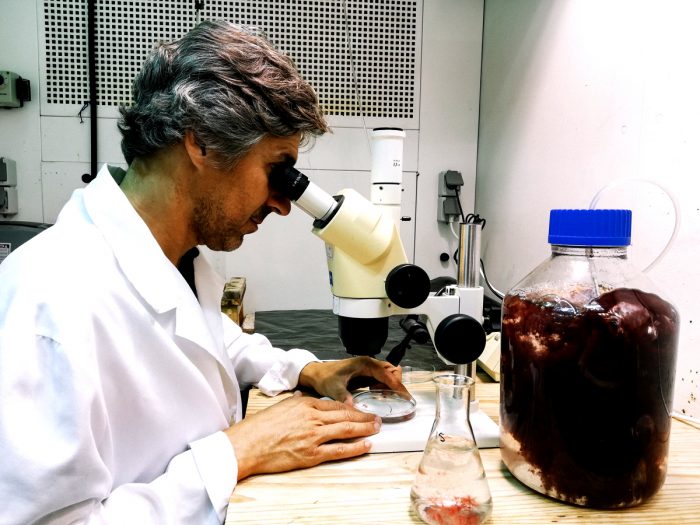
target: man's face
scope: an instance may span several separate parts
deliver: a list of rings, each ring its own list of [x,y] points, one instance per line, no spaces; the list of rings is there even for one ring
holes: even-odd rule
[[[272,189],[269,184],[269,176],[272,171],[284,164],[293,164],[297,158],[300,139],[299,134],[288,137],[267,136],[258,143],[230,170],[221,170],[208,166],[197,183],[194,198],[193,228],[196,236],[197,244],[204,245],[215,251],[231,251],[237,249],[242,243],[244,235],[257,231],[259,225],[271,211],[284,216],[290,212],[290,201],[280,193]]]

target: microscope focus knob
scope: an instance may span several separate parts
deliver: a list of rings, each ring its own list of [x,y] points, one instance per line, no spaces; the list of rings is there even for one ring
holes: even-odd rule
[[[482,353],[486,344],[486,334],[480,322],[468,315],[459,313],[450,315],[441,321],[435,331],[434,338],[435,347],[441,356],[453,364],[467,364],[476,360]]]
[[[430,279],[427,273],[421,268],[412,264],[405,263],[397,266],[388,273],[385,283],[385,290],[389,299],[398,306],[402,308],[414,308],[420,305],[426,300],[430,293]]]

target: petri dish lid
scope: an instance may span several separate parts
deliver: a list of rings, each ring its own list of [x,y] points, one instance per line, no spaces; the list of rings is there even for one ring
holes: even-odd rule
[[[415,415],[416,405],[415,399],[395,391],[391,390],[370,389],[370,390],[358,392],[353,397],[354,406],[360,411],[373,414],[380,417],[383,422],[397,422],[409,420]]]

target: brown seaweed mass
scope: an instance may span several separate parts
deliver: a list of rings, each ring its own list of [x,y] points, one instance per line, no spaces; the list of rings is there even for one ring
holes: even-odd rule
[[[585,501],[586,506],[602,508],[633,505],[646,500],[659,490],[665,479],[670,430],[670,416],[678,336],[678,315],[673,306],[655,295],[632,289],[620,288],[600,296],[595,304],[565,312],[548,303],[512,295],[504,300],[501,370],[501,420],[504,431],[510,433],[520,444],[521,457],[539,472],[544,489],[567,501]]]

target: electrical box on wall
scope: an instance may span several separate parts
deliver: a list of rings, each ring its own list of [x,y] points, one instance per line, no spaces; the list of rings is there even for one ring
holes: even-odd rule
[[[0,186],[17,186],[16,164],[14,160],[9,159],[5,157],[0,157]]]
[[[461,188],[464,184],[463,178],[460,172],[452,170],[448,170],[439,174],[438,181],[438,195],[437,220],[444,223],[457,222],[461,220],[462,213],[459,198],[459,193]]]
[[[0,70],[0,107],[7,108],[18,108],[23,106],[23,102],[31,100],[30,84],[28,80],[24,79],[20,76],[13,72]]]
[[[18,203],[17,192],[16,188],[10,187],[0,187],[0,214],[5,215],[14,215],[18,213]]]
[[[9,215],[18,213],[17,198],[17,191],[16,187],[17,183],[16,165],[14,161],[0,156],[0,214]]]

